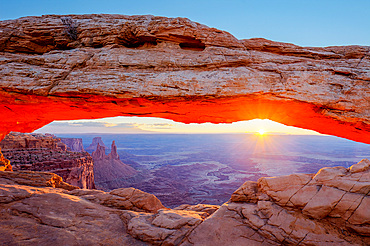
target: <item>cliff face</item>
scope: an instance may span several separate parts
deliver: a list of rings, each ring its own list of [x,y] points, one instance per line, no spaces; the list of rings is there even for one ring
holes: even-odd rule
[[[65,184],[55,174],[28,172],[0,172],[0,222],[0,244],[24,244],[24,240],[32,237],[32,245],[66,244],[71,245],[85,244],[120,245],[227,245],[231,242],[236,245],[347,245],[370,245],[370,215],[369,211],[370,201],[369,195],[370,161],[364,160],[348,168],[323,168],[316,174],[296,174],[282,177],[262,178],[255,182],[248,181],[235,192],[229,201],[221,206],[199,204],[194,206],[185,205],[172,209],[165,208],[155,196],[133,188],[116,189],[110,192],[95,190],[85,190]]]
[[[50,172],[60,175],[63,179],[66,182],[81,188],[95,188],[93,168],[93,161],[90,155],[85,152],[75,152],[67,151],[65,145],[58,139],[50,136],[39,134],[30,134],[10,133],[4,140],[0,142],[4,156],[9,159],[14,171],[23,170]]]
[[[112,117],[121,115],[132,116],[151,116],[167,118],[186,123],[214,122],[221,123],[260,118],[266,118],[282,123],[363,142],[370,143],[370,85],[370,48],[366,46],[353,46],[320,48],[304,47],[260,39],[238,40],[229,33],[205,26],[183,18],[170,18],[149,16],[95,15],[80,15],[58,16],[49,15],[40,17],[28,17],[0,22],[0,113],[3,117],[0,122],[1,135],[10,131],[31,131],[54,120]]]
[[[123,163],[119,158],[119,156],[117,153],[117,148],[114,140],[111,147],[111,151],[107,156],[105,153],[105,148],[98,143],[95,151],[91,155],[94,161],[94,170],[95,182],[97,186],[106,189],[112,189],[116,188],[121,187],[121,179],[133,176],[138,173],[135,169],[128,165]]]
[[[61,151],[66,148],[60,144],[60,140],[55,138],[51,135],[33,134],[27,134],[17,133],[13,132],[13,133],[7,135],[5,139],[0,142],[0,146],[3,150],[3,151],[15,149],[47,149]]]
[[[68,148],[67,150],[74,152],[84,152],[84,150],[82,140],[81,138],[60,138],[61,142],[65,144]]]

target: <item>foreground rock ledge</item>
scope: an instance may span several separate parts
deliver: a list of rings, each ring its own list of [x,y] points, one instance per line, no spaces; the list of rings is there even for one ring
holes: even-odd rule
[[[289,125],[309,129],[370,144],[370,59],[368,46],[352,46],[317,48],[301,47],[291,44],[274,42],[263,39],[238,40],[229,33],[205,26],[183,18],[170,18],[149,16],[95,15],[79,15],[59,16],[49,15],[40,17],[28,17],[0,22],[0,140],[10,131],[30,132],[54,120],[64,120],[120,116],[150,116],[161,117],[187,123],[213,122],[218,123],[232,122],[257,118],[266,118]]]
[[[0,172],[0,244],[7,245],[85,245],[92,245],[98,242],[103,245],[227,245],[231,242],[236,245],[370,245],[370,239],[370,161],[365,159],[347,169],[342,167],[323,168],[316,174],[295,174],[287,176],[260,179],[256,182],[247,182],[234,192],[229,202],[219,206],[201,204],[193,206],[183,205],[174,209],[165,208],[155,196],[133,188],[116,189],[110,192],[81,189],[75,187],[60,185],[62,181],[49,173],[25,172]],[[50,180],[59,180],[59,182],[50,182]]]

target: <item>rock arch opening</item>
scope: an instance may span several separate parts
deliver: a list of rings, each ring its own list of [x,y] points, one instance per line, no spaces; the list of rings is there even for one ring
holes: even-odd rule
[[[211,97],[207,96],[201,97],[182,97],[133,98],[129,99],[88,94],[61,94],[57,96],[43,96],[2,91],[2,103],[0,110],[3,117],[0,122],[1,129],[0,138],[2,138],[11,131],[24,132],[31,132],[55,120],[62,120],[87,119],[120,116],[137,116],[160,117],[186,123],[227,123],[258,118],[263,119],[269,119],[290,126],[294,126],[365,143],[370,143],[370,127],[365,123],[367,118],[355,120],[343,117],[339,119],[331,113],[331,109],[318,105],[292,100],[270,98],[265,96]]]
[[[22,135],[14,134],[0,142],[5,158],[12,160],[14,170],[28,170],[27,165],[37,165],[32,171],[39,171],[46,167],[61,176],[70,184],[90,188],[95,187],[107,191],[119,188],[133,187],[155,195],[168,207],[174,207],[184,204],[208,203],[221,205],[229,199],[231,194],[247,180],[256,181],[262,177],[288,175],[296,173],[316,173],[320,168],[339,166],[347,168],[364,158],[370,158],[370,145],[368,145],[324,135],[298,135],[307,134],[300,129],[291,129],[266,120],[236,123],[232,129],[229,124],[221,124],[227,130],[222,131],[218,124],[196,125],[202,130],[208,128],[209,132],[202,132],[195,129],[185,135],[183,125],[175,126],[176,122],[156,119],[126,117],[123,122],[113,118],[90,121],[85,120],[56,122],[37,131],[43,133],[50,133],[54,135],[33,135],[29,137]],[[65,168],[58,168],[45,158],[37,146],[46,146],[49,150],[51,143],[53,148],[63,147],[64,142],[66,148],[77,152],[86,151],[92,156],[94,175],[78,176],[65,174]],[[71,168],[73,160],[84,158],[84,162],[88,162],[88,157],[80,153],[71,154],[63,152],[55,154],[64,158],[63,164]],[[183,134],[165,131],[170,124]],[[256,134],[259,129],[266,129],[267,135]],[[156,128],[161,127],[162,131],[156,132],[144,131]],[[31,150],[27,145],[30,141],[34,143]],[[30,152],[32,156],[20,163]],[[47,150],[49,160],[51,151]],[[16,151],[8,146],[14,146]],[[95,176],[95,182],[90,179]],[[210,131],[215,127],[217,131]],[[58,142],[59,137],[63,143]]]

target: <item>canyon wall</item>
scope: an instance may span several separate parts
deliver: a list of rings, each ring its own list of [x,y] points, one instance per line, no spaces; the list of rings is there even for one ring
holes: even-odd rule
[[[0,146],[3,150],[3,151],[7,150],[18,149],[47,149],[51,150],[62,151],[66,149],[66,146],[63,146],[59,139],[55,138],[51,135],[44,135],[35,133],[31,134],[25,134],[13,132],[7,135],[5,139],[0,142]]]
[[[24,170],[48,172],[54,173],[62,177],[64,181],[72,185],[82,188],[95,188],[93,166],[93,161],[91,156],[86,152],[77,152],[67,151],[67,147],[59,139],[52,136],[53,135],[32,134],[10,133],[0,142],[0,146],[6,159],[8,159],[14,171]]]
[[[150,16],[99,15],[73,15],[65,16],[47,15],[39,17],[28,17],[0,22],[0,116],[0,138],[10,131],[30,132],[54,120],[86,119],[119,116],[150,116],[166,118],[187,123],[200,123],[204,122],[225,123],[258,118],[267,118],[284,124],[313,130],[370,144],[370,59],[368,46],[352,46],[317,48],[303,47],[261,39],[238,40],[229,33],[202,25],[183,18],[170,18]]]
[[[73,152],[83,152],[85,151],[83,147],[82,139],[80,138],[60,138],[61,142],[65,144],[68,148],[66,149]]]

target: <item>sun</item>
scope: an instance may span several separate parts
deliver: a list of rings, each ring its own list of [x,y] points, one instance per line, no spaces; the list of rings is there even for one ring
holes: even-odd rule
[[[265,135],[266,131],[264,129],[260,129],[259,131],[258,129],[258,134],[262,136],[263,135]]]

